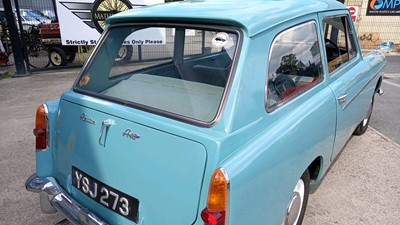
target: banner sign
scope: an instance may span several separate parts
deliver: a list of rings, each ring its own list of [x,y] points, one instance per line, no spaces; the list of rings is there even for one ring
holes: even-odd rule
[[[400,16],[400,0],[368,0],[368,5],[366,15],[371,16]]]
[[[59,21],[62,43],[64,45],[96,45],[98,40],[100,37],[105,25],[105,21],[108,17],[120,12],[148,5],[164,3],[164,0],[56,0],[57,13]],[[166,40],[165,35],[165,30],[163,29],[152,28],[143,30],[132,35],[127,38],[127,42],[136,45],[156,45],[165,44]]]

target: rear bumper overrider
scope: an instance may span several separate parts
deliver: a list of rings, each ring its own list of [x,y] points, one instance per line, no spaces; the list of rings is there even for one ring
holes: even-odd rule
[[[53,177],[46,177],[42,178],[38,177],[35,173],[28,178],[25,184],[27,190],[36,193],[40,193],[40,201],[41,207],[43,212],[48,213],[53,213],[57,211],[61,212],[68,220],[77,225],[107,225],[107,223],[102,220],[93,213],[88,210],[81,205],[70,196],[58,183]]]

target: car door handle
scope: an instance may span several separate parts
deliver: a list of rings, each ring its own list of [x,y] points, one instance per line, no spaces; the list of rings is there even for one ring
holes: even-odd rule
[[[346,102],[346,98],[348,94],[343,94],[345,95],[340,95],[342,96],[338,97],[338,103],[341,104],[345,103]]]
[[[98,139],[99,145],[100,145],[104,147],[105,147],[106,141],[108,130],[111,126],[111,125],[115,125],[115,121],[111,119],[108,119],[103,121],[101,127],[99,141]],[[104,134],[104,139],[102,142],[103,136]]]

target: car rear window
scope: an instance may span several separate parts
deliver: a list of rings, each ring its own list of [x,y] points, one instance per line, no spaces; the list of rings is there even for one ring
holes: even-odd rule
[[[210,123],[215,120],[223,104],[223,98],[234,62],[238,44],[239,33],[233,30],[207,27],[207,29],[197,27],[169,26],[156,26],[152,27],[141,25],[128,25],[111,27],[95,50],[95,54],[89,61],[75,85],[75,90],[107,99],[172,117],[197,121],[204,123]]]

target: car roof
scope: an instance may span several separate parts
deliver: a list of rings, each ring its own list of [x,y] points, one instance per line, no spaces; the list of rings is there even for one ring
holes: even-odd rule
[[[245,1],[233,0],[192,0],[190,1],[182,1],[171,3],[148,6],[137,8],[120,13],[111,17],[107,21],[107,25],[110,24],[124,22],[169,22],[192,23],[201,23],[225,25],[241,27],[247,31],[249,36],[252,36],[275,25],[287,20],[316,12],[341,9],[347,9],[343,4],[335,0],[249,0]]]

